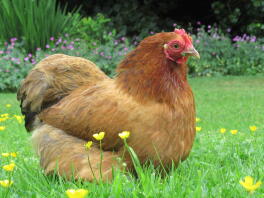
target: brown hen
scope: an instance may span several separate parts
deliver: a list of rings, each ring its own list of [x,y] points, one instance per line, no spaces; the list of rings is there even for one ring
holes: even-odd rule
[[[195,105],[192,91],[187,81],[187,67],[186,62],[189,56],[199,57],[198,52],[194,49],[191,37],[182,29],[172,32],[159,33],[144,39],[135,50],[129,53],[117,68],[117,75],[114,79],[110,79],[91,62],[85,59],[58,54],[49,57],[43,60],[33,69],[22,83],[18,93],[18,98],[21,102],[22,111],[25,115],[26,128],[33,131],[32,141],[41,159],[40,163],[47,174],[57,171],[62,176],[80,178],[91,181],[95,179],[93,173],[97,179],[99,178],[100,150],[96,144],[88,152],[84,147],[85,141],[93,140],[93,134],[102,131],[107,132],[102,143],[103,154],[102,169],[103,179],[108,180],[112,178],[112,168],[122,168],[117,158],[123,157],[124,149],[123,141],[118,137],[118,133],[124,131],[131,131],[131,135],[127,141],[137,154],[141,163],[151,160],[155,166],[159,166],[161,161],[164,167],[169,167],[172,163],[177,164],[189,155],[195,136]],[[125,160],[129,169],[133,169],[133,165],[129,156],[125,156]],[[91,168],[87,161],[88,154],[91,162]]]

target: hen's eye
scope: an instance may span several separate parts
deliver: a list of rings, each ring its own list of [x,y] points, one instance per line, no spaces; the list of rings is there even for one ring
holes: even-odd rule
[[[179,48],[179,45],[178,44],[174,44],[174,48],[177,49]]]

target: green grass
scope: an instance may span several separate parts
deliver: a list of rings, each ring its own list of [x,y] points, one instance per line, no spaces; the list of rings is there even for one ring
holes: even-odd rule
[[[179,197],[234,198],[248,197],[248,194],[238,182],[246,176],[252,176],[256,181],[260,180],[264,183],[264,112],[264,77],[220,77],[216,78],[202,78],[190,79],[195,95],[197,110],[197,116],[202,120],[196,124],[202,127],[201,131],[197,133],[195,143],[189,158],[185,161],[176,169],[171,171],[166,178],[162,178],[150,167],[144,169],[144,173],[140,175],[138,179],[134,177],[128,177],[118,173],[111,184],[95,184],[87,182],[69,182],[57,177],[48,177],[44,176],[42,171],[39,167],[38,159],[34,153],[30,143],[30,134],[26,133],[23,124],[19,124],[15,118],[0,123],[0,126],[6,126],[5,130],[0,132],[0,152],[19,152],[18,157],[14,159],[17,167],[13,174],[14,183],[10,190],[8,197],[17,198],[17,197],[38,198],[55,197],[53,198],[65,197],[65,191],[70,188],[84,188],[90,191],[88,197],[111,197],[115,198],[122,197],[132,197],[136,198],[151,197],[162,197],[175,198]],[[11,118],[13,114],[19,114],[20,110],[14,94],[3,94],[0,94],[0,114],[9,113]],[[264,184],[249,197],[264,197]],[[0,157],[0,166],[7,164],[12,159]],[[2,168],[0,171],[0,180],[5,179],[9,176]],[[249,125],[256,125],[259,129],[254,133],[249,131]],[[0,197],[2,198],[6,192],[6,188],[0,188]],[[238,129],[238,134],[232,135],[229,131],[231,129]],[[218,133],[220,128],[225,128],[228,130],[225,134]],[[12,104],[12,108],[6,108],[4,104]]]

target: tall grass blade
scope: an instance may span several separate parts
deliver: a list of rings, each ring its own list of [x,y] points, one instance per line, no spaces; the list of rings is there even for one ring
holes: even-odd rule
[[[67,6],[62,8],[57,4],[55,0],[0,0],[0,40],[4,42],[8,40],[13,37],[17,37],[19,39],[24,41],[24,45],[27,52],[35,52],[37,47],[45,48],[45,46],[49,41],[50,37],[57,37],[62,34],[67,33],[66,31],[72,31],[79,22],[81,17],[78,13],[80,8],[73,10],[71,14],[67,14]]]

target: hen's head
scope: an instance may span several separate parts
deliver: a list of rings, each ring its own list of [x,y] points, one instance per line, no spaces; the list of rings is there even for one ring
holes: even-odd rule
[[[143,40],[142,44],[144,45],[145,44],[149,45],[151,44],[158,48],[163,49],[163,52],[167,59],[176,63],[179,64],[186,62],[189,56],[193,56],[197,58],[200,58],[199,54],[194,47],[192,43],[192,38],[186,33],[184,29],[175,29],[174,32],[169,32],[159,33],[155,35],[149,37]]]
[[[119,86],[129,94],[137,97],[140,101],[152,99],[161,102],[166,102],[167,104],[174,105],[175,101],[175,97],[179,95],[178,90],[191,91],[187,81],[187,66],[185,63],[190,55],[199,58],[199,54],[193,46],[191,37],[182,29],[177,29],[172,32],[164,32],[155,34],[144,39],[140,42],[136,49],[130,52],[126,57],[119,65],[117,69],[118,76],[117,77],[117,82]]]
[[[199,54],[194,47],[192,43],[192,38],[186,33],[184,29],[175,29],[174,34],[175,32],[175,38],[166,42],[164,45],[164,52],[167,58],[171,60],[180,64],[186,61],[188,56],[193,56],[197,58],[200,58]]]

